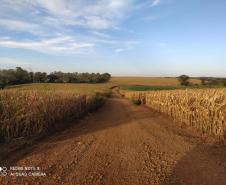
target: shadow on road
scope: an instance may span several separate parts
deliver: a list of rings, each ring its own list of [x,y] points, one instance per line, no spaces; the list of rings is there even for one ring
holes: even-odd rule
[[[172,171],[170,176],[161,184],[164,185],[226,185],[226,147],[225,143],[220,144],[200,144],[190,151],[183,157],[178,161]]]
[[[83,135],[84,135],[111,128],[120,126],[124,124],[129,124],[131,121],[131,115],[136,113],[136,118],[141,119],[146,118],[144,117],[150,116],[148,117],[154,116],[155,113],[141,114],[139,110],[135,111],[128,107],[134,107],[134,105],[131,105],[131,102],[121,98],[119,94],[113,93],[112,98],[109,98],[104,105],[100,109],[93,113],[87,116],[82,120],[73,123],[68,127],[51,135],[44,138],[33,144],[13,153],[12,155],[8,155],[6,159],[0,162],[7,166],[18,163],[17,161],[24,158],[28,155],[33,152],[39,152],[39,146],[44,142],[50,144],[44,149],[47,150],[53,146],[58,143],[67,141],[68,140],[75,139]]]

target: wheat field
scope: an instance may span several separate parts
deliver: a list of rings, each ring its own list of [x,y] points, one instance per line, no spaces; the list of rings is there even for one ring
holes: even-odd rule
[[[127,91],[121,90],[121,93],[126,97],[133,100],[138,100],[142,103],[158,111],[165,113],[171,117],[179,123],[191,126],[205,133],[222,136],[226,133],[226,88],[219,88],[217,89],[189,89],[185,90],[151,91],[139,92],[131,91]]]

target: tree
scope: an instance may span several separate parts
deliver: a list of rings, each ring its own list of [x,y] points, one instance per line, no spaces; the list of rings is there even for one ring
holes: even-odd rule
[[[188,86],[190,84],[189,81],[190,77],[186,75],[182,75],[178,77],[178,79],[181,85],[186,86]]]
[[[225,78],[221,81],[223,82],[223,86],[226,86],[226,78]]]
[[[17,69],[0,70],[0,88],[3,88],[8,85],[22,84],[27,83],[34,83],[32,82],[41,83],[45,83],[43,82],[52,83],[101,83],[106,82],[110,80],[111,76],[109,73],[102,73],[104,74],[96,73],[76,73],[78,72],[70,73],[64,73],[60,71],[51,73],[48,75],[44,72],[38,72],[32,73],[34,72],[29,72],[20,67],[15,68]]]
[[[111,76],[109,73],[104,73],[103,75],[102,73],[102,78],[103,82],[108,82],[110,80]]]
[[[7,80],[6,76],[5,76],[3,71],[0,71],[0,89],[4,89],[7,85]]]
[[[33,72],[29,72],[30,82],[33,83],[34,81],[34,73]]]
[[[207,80],[204,78],[201,79],[201,84],[203,85],[207,85]]]
[[[14,84],[21,84],[30,82],[30,77],[28,72],[20,67],[16,67],[15,74],[15,79]]]
[[[63,83],[64,81],[64,73],[60,71],[58,72],[51,73],[57,77],[55,80],[56,83]]]
[[[56,74],[52,73],[48,75],[47,76],[47,82],[49,83],[53,83],[57,81],[58,80],[58,76]]]
[[[13,69],[7,69],[9,70],[4,70],[2,71],[3,73],[4,78],[6,78],[7,84],[8,85],[14,85],[16,81],[16,79],[15,70]]]
[[[34,75],[34,82],[41,83],[43,83],[47,81],[47,74],[44,72],[36,72]]]

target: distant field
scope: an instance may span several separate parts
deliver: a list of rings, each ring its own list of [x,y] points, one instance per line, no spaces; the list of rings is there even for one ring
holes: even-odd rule
[[[122,90],[135,91],[154,91],[167,90],[186,89],[212,89],[216,88],[217,89],[219,88],[220,89],[224,87],[220,86],[154,86],[138,85],[122,85],[121,88]]]
[[[111,81],[109,83],[113,84],[122,85],[136,85],[153,86],[180,86],[180,85],[177,78],[173,78],[155,77],[112,77]],[[191,79],[190,82],[194,84],[200,84],[200,80],[196,79]]]
[[[7,88],[14,88],[24,90],[72,90],[77,93],[89,93],[104,92],[109,91],[110,88],[114,86],[132,86],[134,85],[143,86],[141,90],[150,90],[150,86],[154,86],[155,90],[161,90],[163,86],[165,90],[166,89],[174,89],[179,87],[180,85],[177,78],[152,77],[112,77],[110,81],[111,82],[106,83],[92,84],[77,84],[55,83],[35,83],[33,84],[15,85]],[[189,81],[195,84],[200,84],[200,80],[196,79],[192,79]],[[141,87],[136,87],[140,89]],[[168,87],[165,86],[170,86]]]
[[[27,90],[35,90],[54,91],[73,91],[74,93],[83,94],[93,94],[97,92],[108,92],[110,87],[113,86],[109,83],[95,84],[79,84],[53,83],[36,83],[32,84],[28,84],[13,86],[9,87],[10,89]]]
[[[168,90],[183,89],[187,87],[175,86],[152,86],[136,85],[125,85],[120,89],[124,90],[135,91],[155,91],[164,90]]]

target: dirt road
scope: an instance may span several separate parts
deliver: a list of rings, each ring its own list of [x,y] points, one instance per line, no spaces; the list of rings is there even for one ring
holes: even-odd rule
[[[179,129],[172,121],[163,115],[152,110],[146,107],[132,105],[129,101],[114,94],[101,109],[69,128],[46,139],[31,147],[18,152],[14,155],[9,157],[8,163],[15,166],[29,166],[40,167],[42,172],[46,173],[47,177],[0,177],[0,184],[19,185],[56,185],[60,184],[71,185],[149,185],[155,184],[162,185],[174,184],[187,185],[226,185],[226,149],[225,144],[216,144],[215,141],[204,141],[195,135],[191,135],[183,129]]]

